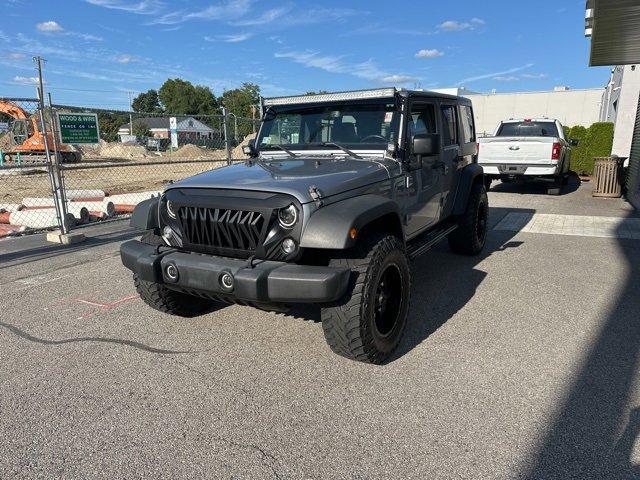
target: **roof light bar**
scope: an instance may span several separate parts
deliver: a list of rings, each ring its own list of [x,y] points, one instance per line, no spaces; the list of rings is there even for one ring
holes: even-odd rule
[[[394,88],[377,89],[352,91],[331,93],[312,95],[304,95],[284,97],[265,98],[263,101],[263,106],[287,105],[341,101],[393,97],[397,90]]]

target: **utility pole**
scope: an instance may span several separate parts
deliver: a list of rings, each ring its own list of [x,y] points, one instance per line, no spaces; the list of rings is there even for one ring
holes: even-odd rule
[[[133,134],[133,130],[132,111],[132,92],[128,90],[129,108],[129,122],[130,127],[129,129],[131,137]]]
[[[43,85],[42,68],[43,58],[36,55],[33,59],[37,66],[38,76],[38,90],[39,114],[44,145],[48,174],[54,198],[54,204],[56,213],[62,234],[68,234],[68,228],[64,212],[64,206],[61,200],[61,195],[59,183],[54,172],[54,166],[51,157],[49,142],[49,135],[46,122],[45,113],[44,90]]]

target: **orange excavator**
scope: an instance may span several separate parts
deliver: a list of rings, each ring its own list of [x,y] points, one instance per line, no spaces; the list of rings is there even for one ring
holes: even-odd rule
[[[0,149],[2,153],[4,162],[11,162],[24,157],[30,158],[37,157],[42,158],[45,154],[45,146],[44,135],[40,130],[39,119],[37,115],[30,116],[19,106],[11,101],[0,98],[0,113],[11,118],[9,131],[0,138]],[[80,153],[69,145],[59,143],[58,148],[63,163],[74,163],[80,161]],[[52,132],[47,132],[47,141],[50,153],[54,152],[54,140]]]

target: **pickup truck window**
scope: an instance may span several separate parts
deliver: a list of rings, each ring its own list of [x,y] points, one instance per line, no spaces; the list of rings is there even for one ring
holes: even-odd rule
[[[555,122],[546,122],[525,121],[521,122],[511,122],[503,123],[495,136],[512,137],[558,137],[558,131]]]
[[[456,112],[455,106],[451,105],[442,105],[441,108],[443,120],[443,127],[444,131],[443,140],[443,146],[453,145],[458,143],[457,133],[457,129]]]
[[[290,108],[270,109],[265,116],[257,145],[259,150],[277,149],[276,145],[292,149],[307,149],[332,147],[324,144],[336,143],[347,148],[385,149],[387,145],[398,141],[399,117],[395,104],[386,102],[372,104],[354,105],[309,106]]]

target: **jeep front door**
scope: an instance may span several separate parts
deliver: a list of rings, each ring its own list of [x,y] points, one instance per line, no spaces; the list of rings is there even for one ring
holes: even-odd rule
[[[422,164],[418,169],[408,172],[407,183],[409,195],[407,209],[408,219],[406,228],[407,234],[411,236],[416,234],[433,224],[439,219],[441,196],[441,171],[437,166],[440,161],[440,155],[422,157]],[[406,145],[409,158],[412,164],[415,159],[411,152],[412,139],[415,134],[438,133],[436,111],[437,113],[437,103],[419,101],[411,103],[408,118]]]

